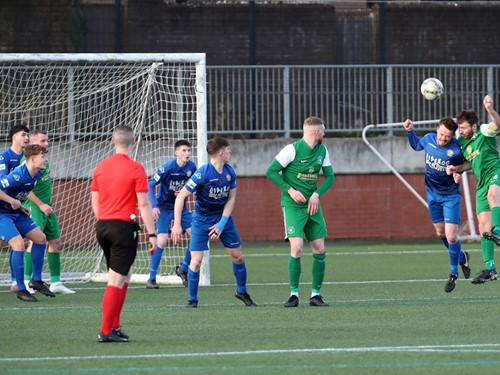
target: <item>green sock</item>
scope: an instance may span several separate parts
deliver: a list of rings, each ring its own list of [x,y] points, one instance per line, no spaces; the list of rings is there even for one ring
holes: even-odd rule
[[[60,253],[56,252],[48,252],[48,253],[47,257],[50,271],[50,281],[52,282],[56,282],[60,281],[60,268],[61,270],[60,261]]]
[[[326,254],[325,253],[321,254],[313,254],[312,269],[312,292],[319,295],[323,281],[325,273],[325,262]]]
[[[494,229],[495,227],[495,233],[500,233],[500,207],[493,207],[491,211],[492,213],[492,225]]]
[[[490,270],[495,268],[494,255],[494,246],[495,246],[493,242],[485,239],[486,238],[481,238],[481,251],[484,263],[487,270]]]
[[[301,271],[301,259],[290,256],[289,258],[288,267],[289,277],[290,289],[291,293],[298,293],[299,282]]]
[[[25,251],[24,258],[24,280],[28,280],[28,282],[31,278],[32,272],[32,263],[31,252]]]

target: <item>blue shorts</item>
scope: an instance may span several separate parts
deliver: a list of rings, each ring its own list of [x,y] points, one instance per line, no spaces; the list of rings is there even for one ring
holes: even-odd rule
[[[19,235],[25,238],[27,233],[28,233],[37,227],[36,223],[32,220],[32,218],[23,213],[17,212],[19,213],[5,214],[0,214],[0,240],[7,242],[11,239]]]
[[[200,215],[195,212],[193,216],[191,231],[190,243],[189,247],[191,251],[206,251],[210,249],[209,238],[209,228],[218,223],[222,215],[221,214],[209,216]],[[241,241],[232,216],[230,216],[224,229],[219,238],[225,248],[233,249],[241,247]]]
[[[172,221],[174,220],[174,212],[170,211],[162,210],[160,208],[160,213],[157,224],[157,230],[158,234],[162,233],[163,234],[170,234],[171,232]],[[181,225],[183,232],[190,228],[191,228],[192,219],[192,215],[188,208],[184,207],[181,218]]]
[[[446,224],[460,224],[461,204],[461,194],[447,195],[440,195],[428,189],[426,189],[427,195],[428,207],[432,223],[444,222]]]

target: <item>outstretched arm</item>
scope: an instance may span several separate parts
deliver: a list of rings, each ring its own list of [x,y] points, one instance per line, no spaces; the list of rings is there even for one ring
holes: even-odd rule
[[[420,143],[420,139],[415,133],[413,130],[413,125],[412,120],[408,119],[406,119],[403,125],[406,131],[407,131],[408,141],[411,147],[416,151],[418,151],[423,150],[423,146]]]
[[[493,99],[488,95],[487,94],[483,100],[483,104],[489,115],[492,120],[492,121],[489,125],[489,130],[494,133],[495,133],[499,132],[500,128],[500,117],[496,110],[493,107]]]

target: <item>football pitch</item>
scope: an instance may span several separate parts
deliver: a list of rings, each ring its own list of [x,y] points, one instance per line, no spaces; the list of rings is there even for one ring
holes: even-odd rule
[[[163,286],[158,290],[146,290],[144,285],[131,284],[122,315],[122,326],[132,340],[127,343],[97,343],[96,337],[100,327],[101,301],[104,283],[67,284],[78,292],[73,295],[60,295],[52,299],[38,295],[39,303],[22,303],[3,286],[0,290],[0,374],[284,374],[458,374],[498,373],[500,369],[500,280],[475,286],[461,276],[455,290],[448,294],[442,290],[449,271],[447,253],[441,244],[351,243],[331,241],[327,247],[327,268],[322,294],[329,307],[309,307],[311,271],[310,249],[306,247],[303,257],[299,307],[284,309],[283,304],[288,298],[287,266],[289,250],[285,243],[257,246],[246,242],[244,249],[248,272],[248,291],[259,307],[249,309],[234,297],[235,288],[230,261],[224,250],[218,247],[211,252],[211,287],[200,287],[198,309],[186,309],[187,291],[183,286]],[[472,277],[483,269],[479,243],[462,245],[471,255]]]

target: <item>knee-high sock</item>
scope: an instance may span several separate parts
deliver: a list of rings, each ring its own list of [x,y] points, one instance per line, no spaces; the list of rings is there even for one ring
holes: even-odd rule
[[[188,246],[186,249],[185,256],[179,268],[180,271],[183,272],[187,272],[191,259],[191,254]]]
[[[298,293],[299,283],[301,271],[301,259],[300,257],[296,258],[291,256],[289,257],[288,268],[289,278],[290,292],[293,293],[297,294]]]
[[[321,254],[313,254],[312,269],[312,294],[320,294],[320,290],[323,282],[325,271],[325,262],[326,254],[325,253]]]
[[[31,252],[25,251],[24,256],[24,280],[30,281],[32,274],[32,261]]]
[[[11,252],[12,259],[11,257],[12,269],[16,282],[18,286],[18,291],[26,290],[23,278],[24,274],[24,251],[16,251],[12,250]]]
[[[44,258],[44,254],[46,246],[46,244],[39,244],[33,243],[31,250],[31,254],[33,271],[33,280],[40,281],[42,280],[42,273]]]
[[[115,314],[112,327],[116,329],[120,328],[120,320],[121,314],[124,304],[125,301],[129,283],[124,283],[124,284],[121,290],[120,300],[117,303],[117,311]]]
[[[101,332],[106,335],[110,334],[112,329],[113,323],[119,308],[119,302],[121,299],[122,291],[119,287],[107,285],[103,295],[102,304],[102,315]]]
[[[15,272],[14,271],[12,263],[13,250],[11,249],[9,249],[9,263],[11,274],[11,278],[12,282],[16,282]]]
[[[488,271],[495,268],[494,256],[493,258],[494,250],[494,243],[482,237],[481,240],[481,251],[484,263],[485,263],[485,267]]]
[[[237,286],[237,292],[241,294],[246,292],[247,271],[246,266],[244,261],[243,263],[239,264],[233,263],[233,273],[235,277]]]
[[[199,271],[195,272],[188,268],[188,300],[191,301],[198,301],[198,297],[199,279],[200,273]]]
[[[492,225],[495,232],[496,233],[500,233],[500,207],[493,207],[491,211],[492,213]]]
[[[48,252],[47,257],[50,273],[50,281],[53,282],[59,282],[60,280],[61,266],[60,257],[60,253],[58,252]]]
[[[149,280],[152,280],[156,278],[157,273],[162,257],[163,252],[163,248],[157,247],[151,257],[151,261],[150,270]]]
[[[440,238],[444,245],[447,249],[449,248],[449,244],[447,238],[445,237],[440,237]]]
[[[461,245],[460,241],[457,241],[457,242],[453,244],[449,244],[449,248],[448,250],[449,254],[450,270],[450,274],[457,275],[458,275],[458,270],[459,258],[461,251]]]

